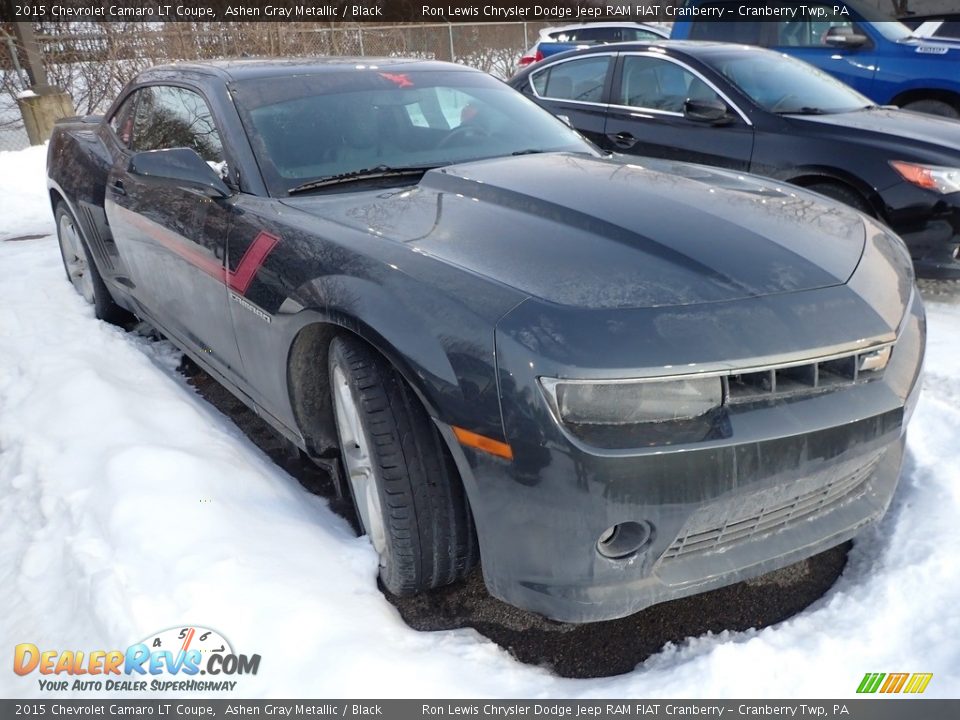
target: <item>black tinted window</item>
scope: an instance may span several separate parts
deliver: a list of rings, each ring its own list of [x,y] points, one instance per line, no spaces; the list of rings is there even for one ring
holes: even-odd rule
[[[648,30],[625,28],[622,31],[622,41],[653,41],[663,39],[661,36]]]
[[[612,57],[605,55],[603,56],[592,56],[560,63],[535,73],[531,77],[531,81],[538,95],[545,98],[575,100],[585,102],[601,102],[605,81]]]
[[[110,125],[120,142],[126,147],[130,147],[133,133],[133,114],[139,93],[135,92],[128,97],[122,104],[110,120]]]
[[[222,144],[213,119],[205,100],[198,93],[182,88],[170,86],[151,86],[138,91],[140,98],[137,108],[134,130],[134,150],[141,151],[186,147],[194,150],[207,162],[220,162],[224,159]]]
[[[934,35],[939,37],[960,38],[960,20],[956,21],[948,21],[943,23]]]
[[[621,86],[617,103],[621,105],[679,113],[683,112],[686,99],[718,101],[722,100],[713,89],[689,70],[675,63],[658,58],[645,56],[626,56],[624,59]]]
[[[621,28],[613,27],[606,27],[604,28],[579,28],[559,32],[551,33],[550,36],[554,41],[561,42],[603,42],[607,43],[620,41],[622,37]]]

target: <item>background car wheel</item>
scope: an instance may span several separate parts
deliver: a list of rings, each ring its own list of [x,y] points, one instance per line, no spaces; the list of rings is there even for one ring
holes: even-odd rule
[[[924,99],[907,103],[901,107],[903,109],[923,113],[941,116],[955,119],[960,118],[960,109],[957,107],[945,101],[933,99]]]
[[[816,183],[806,186],[806,189],[820,194],[848,205],[859,211],[871,216],[875,217],[875,213],[865,198],[856,191],[846,186],[835,183]]]
[[[408,595],[454,582],[475,566],[479,557],[473,521],[461,480],[442,438],[417,397],[385,359],[359,340],[340,336],[331,343],[328,366],[335,418],[344,468],[362,528],[369,537],[380,558],[380,577],[387,590],[396,595]]]
[[[56,205],[55,216],[59,245],[66,275],[77,291],[86,301],[94,306],[96,318],[115,324],[122,324],[130,319],[130,314],[115,303],[103,281],[81,234],[78,224],[65,203],[61,202]]]

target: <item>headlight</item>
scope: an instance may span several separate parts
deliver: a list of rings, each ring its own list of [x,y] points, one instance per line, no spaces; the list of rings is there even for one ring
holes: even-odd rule
[[[891,160],[890,165],[899,173],[904,180],[919,187],[947,194],[960,191],[960,168],[955,168],[926,165]]]
[[[574,425],[632,425],[694,419],[720,407],[723,401],[723,385],[720,377],[661,380],[597,381],[573,381],[541,377],[540,381],[553,408],[563,422]]]

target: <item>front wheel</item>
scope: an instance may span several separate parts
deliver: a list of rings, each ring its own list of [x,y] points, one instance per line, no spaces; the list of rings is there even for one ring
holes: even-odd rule
[[[361,526],[379,556],[380,576],[385,588],[395,595],[408,595],[449,584],[463,577],[478,561],[477,541],[471,513],[457,469],[439,433],[422,404],[395,369],[384,358],[356,338],[338,337],[331,343],[328,366],[334,413],[344,468]]]
[[[61,201],[56,205],[55,214],[60,252],[67,277],[75,289],[86,302],[94,306],[96,317],[109,323],[120,324],[130,319],[130,315],[115,303],[104,282],[82,237],[80,229],[73,215],[65,203]]]
[[[933,99],[925,99],[906,103],[901,109],[922,113],[935,115],[948,118],[956,119],[960,118],[960,109],[952,104],[941,100]]]
[[[806,189],[820,194],[845,204],[861,212],[875,218],[876,214],[863,196],[855,190],[847,186],[836,183],[825,182],[827,183],[816,183],[806,186]]]

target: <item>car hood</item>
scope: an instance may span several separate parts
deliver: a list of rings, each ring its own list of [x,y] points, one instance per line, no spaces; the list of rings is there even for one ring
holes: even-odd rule
[[[449,166],[426,173],[417,186],[386,190],[338,192],[293,199],[284,202],[320,218],[367,232],[553,303],[588,308],[679,306],[809,290],[843,284],[855,270],[863,250],[866,229],[858,213],[791,186],[696,165],[645,159],[633,161],[576,154],[552,153],[493,159]]]
[[[875,145],[879,142],[892,150],[902,154],[904,150],[921,143],[936,146],[936,150],[945,150],[960,160],[960,134],[956,120],[891,108],[876,107],[857,111],[819,115],[790,116],[794,122],[810,123],[823,127],[835,128],[839,134],[851,142],[869,142]]]

